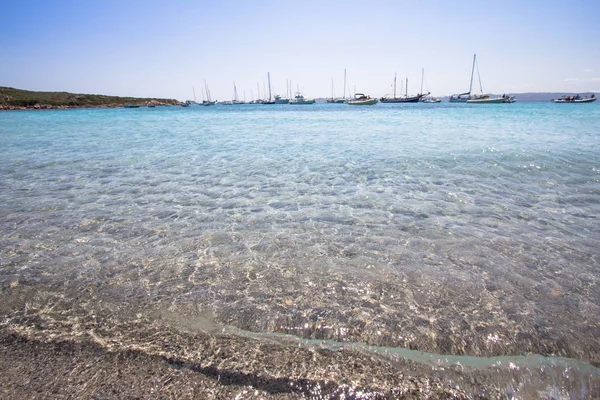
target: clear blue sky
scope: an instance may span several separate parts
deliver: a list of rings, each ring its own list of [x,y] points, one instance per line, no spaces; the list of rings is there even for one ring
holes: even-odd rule
[[[575,92],[600,91],[600,1],[511,0],[495,1],[377,1],[170,1],[166,0],[90,1],[11,1],[3,3],[0,30],[0,85],[35,90],[191,99],[193,86],[200,101],[204,79],[208,83],[213,99],[226,100],[233,98],[233,80],[241,97],[257,96],[257,81],[261,91],[270,71],[274,92],[283,93],[288,79],[308,97],[326,97],[331,95],[331,78],[335,81],[336,95],[341,95],[344,68],[350,88],[376,96],[390,93],[395,72],[399,80],[409,77],[409,94],[420,90],[421,68],[425,69],[426,86],[436,96],[468,91],[473,54],[476,52],[484,91],[495,93],[553,91]]]

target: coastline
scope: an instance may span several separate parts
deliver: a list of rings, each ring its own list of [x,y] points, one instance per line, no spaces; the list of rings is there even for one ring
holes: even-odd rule
[[[117,104],[82,105],[78,106],[62,105],[36,104],[32,106],[20,106],[4,105],[0,104],[0,111],[4,111],[47,110],[56,110],[79,109],[104,108],[123,108],[131,103]],[[132,102],[131,105],[142,107],[153,106],[180,106],[182,103],[176,100],[173,101],[168,103],[155,101],[156,102],[145,102],[137,104]]]
[[[154,98],[144,98],[111,96],[92,94],[80,94],[65,92],[48,92],[30,91],[6,87],[0,87],[0,111],[5,110],[36,110],[59,109],[100,108],[118,108],[130,105],[137,106],[156,106],[179,105],[184,104],[176,99]]]
[[[519,393],[539,393],[545,386],[531,377],[541,378],[545,385],[561,384],[559,368],[542,368],[530,371],[530,376],[520,376],[517,369],[491,367],[479,369],[466,368],[458,364],[448,368],[437,368],[400,358],[387,360],[353,349],[309,348],[254,340],[218,332],[189,332],[154,322],[144,326],[132,320],[94,327],[69,323],[72,333],[59,332],[46,321],[34,317],[30,321],[0,328],[0,385],[8,398],[34,396],[44,393],[60,396],[119,398],[122,393],[135,397],[174,398],[244,398],[248,399],[335,398],[359,399],[418,398],[444,398],[463,399],[474,398],[501,399],[511,394],[511,387],[519,387]],[[599,378],[584,377],[582,384],[590,392],[600,389]],[[126,331],[116,332],[121,324],[128,326]],[[571,371],[575,377],[579,371]]]

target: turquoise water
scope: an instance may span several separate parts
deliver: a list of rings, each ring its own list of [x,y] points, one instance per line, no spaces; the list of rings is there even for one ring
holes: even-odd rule
[[[29,306],[47,313],[61,302],[92,316],[108,304],[126,304],[144,315],[155,309],[254,332],[293,334],[301,338],[365,343],[370,346],[417,349],[431,353],[481,357],[537,355],[570,358],[600,366],[600,247],[600,105],[592,104],[519,103],[487,106],[443,103],[439,104],[382,105],[360,109],[343,105],[174,107],[0,112],[0,296],[7,300],[22,290],[36,295]]]

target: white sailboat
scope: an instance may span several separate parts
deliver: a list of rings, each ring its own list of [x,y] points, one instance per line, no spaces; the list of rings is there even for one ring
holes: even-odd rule
[[[271,87],[270,76],[270,72],[267,73],[268,79],[269,96],[268,99],[263,100],[262,104],[275,104],[275,102],[272,98]]]
[[[238,95],[236,85],[234,80],[233,84],[234,88],[234,96],[233,100],[229,101],[220,102],[219,104],[224,105],[232,105],[245,104],[245,101],[241,101],[238,99]]]
[[[202,103],[203,106],[208,106],[213,105],[217,102],[211,100],[210,92],[207,85],[206,81],[204,81],[206,96],[206,100],[203,100]]]
[[[377,98],[372,98],[369,96],[362,93],[355,93],[354,98],[355,99],[349,100],[346,103],[349,105],[373,105],[377,104],[378,100]]]
[[[428,93],[420,100],[424,103],[440,103],[441,101],[441,99],[433,97],[427,97],[430,93],[428,89]],[[423,93],[424,70],[424,69],[425,68],[422,68],[422,72],[421,89],[421,93]]]
[[[332,97],[327,99],[326,100],[327,103],[331,103],[342,104],[346,102],[345,94],[346,88],[346,70],[344,70],[344,92],[343,97],[339,98],[341,97],[336,98],[334,92],[334,86],[333,77],[332,80]]]
[[[474,55],[473,68],[477,67],[478,77],[480,88],[480,93],[473,95],[472,93],[466,101],[466,103],[473,104],[492,104],[511,103],[515,101],[515,97],[508,97],[504,95],[502,96],[492,98],[489,94],[484,94],[482,88],[481,80],[477,63],[476,62],[476,54]],[[470,92],[472,92],[473,70],[472,72]]]
[[[471,97],[473,78],[474,71],[475,65],[475,61],[476,59],[474,54],[470,84],[470,86],[469,91],[464,93],[458,94],[454,94],[449,98],[449,102],[454,103],[466,103]]]

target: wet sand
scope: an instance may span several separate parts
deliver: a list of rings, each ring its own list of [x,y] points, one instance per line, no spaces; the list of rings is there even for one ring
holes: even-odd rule
[[[437,368],[401,358],[388,358],[354,349],[331,350],[323,348],[300,346],[296,343],[271,343],[216,331],[191,331],[184,329],[172,320],[151,321],[131,316],[125,319],[103,315],[101,324],[78,318],[61,319],[24,311],[4,318],[0,331],[0,398],[95,398],[110,399],[133,398],[262,399],[386,399],[390,398],[503,399],[518,392],[518,398],[550,398],[557,395],[577,394],[578,398],[591,398],[600,391],[600,378],[574,371],[561,381],[561,369],[543,368],[536,370],[490,368],[472,369],[459,366]]]

